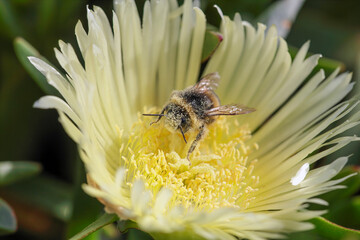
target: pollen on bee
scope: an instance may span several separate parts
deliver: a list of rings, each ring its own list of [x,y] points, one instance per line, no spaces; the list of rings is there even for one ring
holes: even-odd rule
[[[232,207],[245,208],[251,204],[256,187],[259,182],[259,177],[252,174],[257,161],[248,161],[248,156],[257,149],[256,145],[249,146],[245,143],[251,136],[249,128],[238,124],[235,120],[228,118],[221,118],[209,127],[209,131],[189,159],[191,164],[186,157],[188,148],[180,135],[169,132],[161,123],[150,127],[151,118],[143,118],[134,124],[133,133],[126,144],[129,148],[120,147],[121,156],[127,160],[122,162],[129,171],[127,181],[131,182],[139,178],[143,180],[147,189],[155,194],[165,187],[173,191],[172,203],[194,208],[211,209],[223,207]],[[196,137],[190,133],[186,135],[190,139]]]

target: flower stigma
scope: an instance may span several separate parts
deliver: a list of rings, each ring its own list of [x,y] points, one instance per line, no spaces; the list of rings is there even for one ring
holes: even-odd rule
[[[192,208],[208,210],[224,207],[234,207],[240,209],[246,209],[250,202],[259,182],[259,176],[252,175],[257,160],[248,161],[248,155],[258,148],[257,144],[247,146],[246,141],[252,137],[248,125],[240,125],[235,118],[227,117],[221,117],[208,127],[208,133],[188,160],[186,156],[191,141],[196,137],[196,130],[185,134],[189,144],[185,143],[180,133],[171,133],[164,126],[163,121],[150,126],[151,119],[139,115],[139,120],[132,126],[132,132],[126,144],[120,147],[120,166],[124,166],[127,172],[127,183],[131,188],[134,181],[140,179],[145,182],[145,187],[156,195],[164,186],[173,192],[171,204],[175,206],[181,205],[186,208]]]

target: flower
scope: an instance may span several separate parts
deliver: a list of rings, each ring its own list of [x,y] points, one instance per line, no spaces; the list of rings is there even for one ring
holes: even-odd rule
[[[265,34],[266,27],[260,23],[256,28],[241,20],[240,15],[236,14],[233,20],[219,12],[222,19],[220,31],[224,39],[209,61],[202,75],[217,71],[222,78],[217,93],[223,103],[240,103],[256,108],[256,112],[236,117],[222,117],[209,127],[209,132],[192,155],[189,162],[186,158],[187,147],[180,134],[168,132],[161,122],[150,126],[151,119],[140,114],[160,111],[173,89],[182,89],[195,83],[200,73],[201,56],[206,28],[206,20],[203,12],[187,0],[179,7],[176,0],[159,0],[145,3],[142,23],[133,0],[119,0],[114,3],[115,8],[111,25],[101,8],[88,9],[88,33],[79,22],[76,26],[75,31],[84,65],[78,58],[72,46],[60,41],[60,50],[55,49],[56,56],[67,76],[62,75],[47,63],[35,57],[29,58],[32,63],[62,95],[63,99],[53,96],[46,96],[35,102],[34,107],[57,109],[60,121],[67,133],[77,144],[88,175],[88,183],[84,185],[84,190],[104,204],[106,211],[115,213],[123,219],[131,219],[156,239],[168,238],[175,239],[234,239],[238,238],[257,239],[279,238],[284,233],[309,229],[313,226],[305,221],[325,212],[307,210],[308,203],[327,204],[315,196],[342,187],[337,184],[346,179],[331,180],[345,165],[348,157],[341,157],[328,165],[309,170],[310,165],[358,138],[354,136],[339,137],[340,133],[358,124],[359,114],[343,120],[356,104],[355,99],[336,104],[352,90],[351,74],[345,73],[338,75],[339,69],[326,78],[323,70],[311,75],[321,55],[315,55],[305,58],[310,44],[306,42],[292,61],[286,42],[277,35],[276,28],[271,26]],[[192,140],[195,135],[190,132],[187,137]]]

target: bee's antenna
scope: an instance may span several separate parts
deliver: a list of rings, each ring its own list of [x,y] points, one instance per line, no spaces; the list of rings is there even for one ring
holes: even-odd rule
[[[187,141],[185,137],[184,133],[180,125],[179,128],[182,134],[183,138],[185,142],[186,144],[187,142]]]
[[[141,115],[148,116],[161,116],[161,117],[166,115],[162,114],[143,114]]]
[[[155,123],[159,122],[162,117],[166,115],[163,114],[143,114],[141,115],[148,116],[159,116],[159,118],[155,121],[150,123],[150,126]]]

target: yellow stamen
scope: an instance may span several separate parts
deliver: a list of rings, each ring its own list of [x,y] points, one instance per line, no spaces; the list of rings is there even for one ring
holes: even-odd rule
[[[170,133],[161,122],[149,126],[152,119],[139,116],[139,120],[133,125],[132,134],[129,138],[127,145],[120,148],[121,161],[128,170],[127,181],[131,183],[136,179],[141,179],[145,182],[145,186],[155,194],[163,187],[167,187],[173,191],[172,204],[176,205],[180,204],[186,208],[193,207],[200,209],[213,209],[223,207],[234,207],[246,209],[252,199],[260,178],[251,174],[257,161],[248,162],[247,156],[259,147],[256,145],[248,146],[245,141],[251,137],[249,128],[245,126],[240,126],[235,118],[227,117],[220,118],[208,127],[208,134],[200,143],[195,151],[190,155],[190,162],[186,158],[187,152],[192,141],[196,135],[196,129],[186,134],[188,144],[184,143],[181,133]]]

